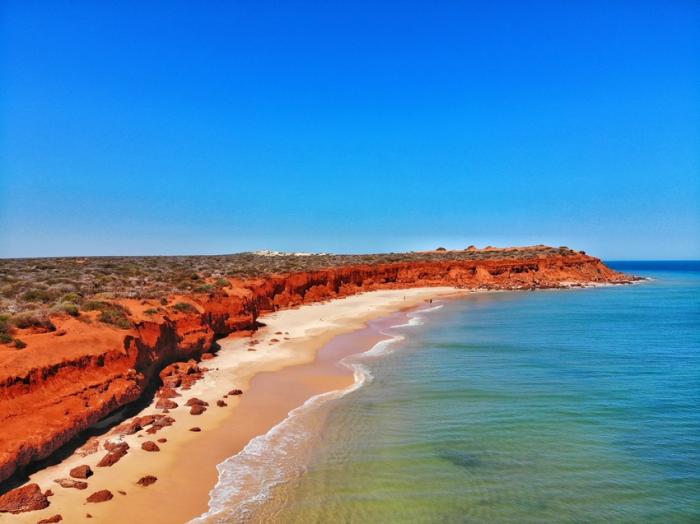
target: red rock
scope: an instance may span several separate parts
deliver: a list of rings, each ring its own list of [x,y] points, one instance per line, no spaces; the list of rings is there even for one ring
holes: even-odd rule
[[[117,434],[130,435],[135,433],[141,430],[142,426],[139,419],[137,418],[133,420],[120,425],[115,428],[111,433]]]
[[[54,495],[54,492],[50,489],[49,489],[45,491],[44,494],[46,497],[50,497]]]
[[[227,403],[222,400],[217,400],[217,406],[219,407],[223,407],[227,406]]]
[[[118,493],[121,495],[125,496],[127,494],[126,492],[122,490],[118,490]]]
[[[92,437],[82,446],[76,450],[76,454],[84,457],[96,453],[99,449],[99,439],[95,437]]]
[[[46,508],[49,504],[48,499],[36,483],[30,483],[12,490],[0,496],[0,513],[7,512],[15,514],[28,511],[32,511]]]
[[[190,410],[190,414],[193,415],[200,415],[206,411],[208,409],[203,405],[202,405],[196,404],[198,405],[193,405]]]
[[[71,469],[69,473],[71,477],[82,479],[86,479],[93,475],[93,471],[91,469],[89,465],[80,465],[82,466],[77,466]]]
[[[230,391],[229,390],[228,395],[234,396],[243,394],[242,390],[238,389],[234,389]]]
[[[86,513],[86,518],[93,518],[93,517],[90,513]]]
[[[141,486],[146,487],[156,482],[157,481],[157,477],[150,475],[148,475],[143,477],[137,481],[137,484]]]
[[[44,519],[38,521],[37,524],[54,524],[63,520],[62,515],[58,514],[54,515],[54,516]]]
[[[170,399],[162,398],[157,401],[155,408],[160,409],[168,409],[168,410],[177,408],[178,404]]]
[[[97,467],[109,467],[113,465],[126,455],[129,448],[128,444],[126,442],[122,442],[117,444],[111,443],[105,443],[105,448],[111,450],[98,462]]]
[[[85,500],[90,503],[99,503],[111,500],[113,498],[113,494],[108,490],[104,489],[93,493]]]
[[[213,354],[209,353],[205,353],[201,355],[202,360],[209,360],[214,358],[216,356]]]
[[[162,399],[175,398],[180,396],[173,387],[168,386],[164,386],[159,389],[156,395],[157,397]]]
[[[63,488],[72,488],[80,490],[86,489],[89,485],[83,481],[65,478],[60,479],[53,480]]]
[[[193,427],[189,429],[189,431],[196,432],[201,432],[201,428],[197,427]]]
[[[206,406],[210,405],[208,403],[199,399],[195,397],[193,397],[188,400],[185,405],[189,407],[197,405]]]
[[[160,449],[156,443],[151,441],[147,441],[142,443],[141,448],[146,451],[151,452],[156,452],[160,451]]]
[[[164,443],[167,442],[167,438],[159,438],[157,441],[160,443]]]

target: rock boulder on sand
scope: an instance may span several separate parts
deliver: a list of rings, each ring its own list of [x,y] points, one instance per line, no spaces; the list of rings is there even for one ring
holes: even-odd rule
[[[0,513],[7,512],[15,514],[23,512],[37,510],[45,508],[49,506],[49,502],[46,496],[41,490],[37,483],[31,483],[9,491],[0,497]]]
[[[217,400],[217,406],[219,407],[223,407],[227,406],[227,403],[225,401],[221,400]]]
[[[243,393],[242,390],[238,389],[234,389],[230,391],[229,390],[228,394],[233,396],[240,395]]]
[[[143,487],[146,487],[156,482],[158,478],[152,475],[147,475],[138,480],[137,484]]]
[[[141,448],[146,451],[151,452],[156,452],[160,451],[160,449],[156,443],[152,441],[147,441],[142,443]]]
[[[190,414],[193,415],[200,415],[205,412],[207,408],[203,405],[197,404],[198,405],[193,405],[190,410]]]
[[[113,494],[108,490],[104,489],[93,493],[85,500],[90,503],[99,503],[111,500],[113,498]]]
[[[119,461],[122,457],[126,455],[129,448],[129,445],[125,442],[118,443],[116,444],[108,441],[103,446],[110,451],[98,462],[97,467],[109,467]]]
[[[83,481],[65,478],[53,480],[62,487],[65,488],[72,488],[80,490],[86,489],[89,485]]]
[[[155,408],[160,409],[168,409],[168,410],[177,408],[178,404],[174,401],[167,398],[162,398],[157,401]]]
[[[54,515],[54,516],[38,521],[37,524],[53,524],[62,521],[63,519],[62,515],[58,514]]]
[[[88,465],[83,465],[72,468],[69,473],[71,477],[81,479],[86,479],[90,477],[93,473],[91,469]]]

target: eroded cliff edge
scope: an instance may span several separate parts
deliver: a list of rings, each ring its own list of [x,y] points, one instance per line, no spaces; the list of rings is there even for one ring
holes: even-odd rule
[[[50,332],[26,332],[21,336],[28,346],[21,351],[2,351],[0,359],[0,481],[7,479],[26,465],[47,457],[78,434],[123,406],[140,398],[150,384],[158,380],[158,371],[171,362],[199,358],[216,347],[215,340],[234,333],[245,334],[255,330],[261,314],[278,309],[379,289],[433,286],[451,286],[473,289],[533,289],[630,282],[633,278],[610,269],[597,258],[569,250],[553,253],[549,250],[527,250],[527,256],[514,257],[511,249],[485,259],[416,260],[403,262],[350,265],[242,279],[229,278],[229,285],[210,293],[197,293],[179,298],[192,307],[145,317],[143,310],[151,305],[149,301],[120,301],[128,309],[132,328],[122,329],[99,322],[84,322],[68,316],[56,319],[57,330]]]

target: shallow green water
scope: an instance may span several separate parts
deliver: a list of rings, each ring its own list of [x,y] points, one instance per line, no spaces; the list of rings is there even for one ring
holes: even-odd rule
[[[407,337],[390,354],[364,360],[375,379],[334,403],[321,429],[307,473],[291,485],[269,521],[284,523],[342,522],[349,523],[558,522],[647,522],[670,523],[700,522],[700,272],[650,269],[638,271],[655,277],[655,282],[632,286],[570,291],[495,294],[450,302],[438,311],[423,314],[424,325],[393,329]]]

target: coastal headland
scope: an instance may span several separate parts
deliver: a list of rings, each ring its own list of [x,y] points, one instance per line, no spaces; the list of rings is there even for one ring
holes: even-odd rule
[[[442,297],[479,290],[524,290],[629,283],[635,279],[610,269],[597,258],[565,248],[531,247],[358,256],[251,254],[216,257],[82,258],[1,260],[3,281],[2,341],[0,355],[0,511],[15,513],[24,523],[70,515],[75,519],[101,513],[104,522],[119,507],[128,515],[127,505],[142,511],[150,497],[167,493],[176,501],[180,494],[162,475],[187,466],[198,467],[198,486],[189,500],[183,502],[182,517],[192,518],[206,509],[206,494],[216,481],[215,465],[260,432],[265,432],[288,411],[314,394],[347,386],[353,379],[348,372],[308,386],[256,421],[238,419],[236,412],[255,375],[315,362],[318,350],[336,335],[360,329],[368,320]],[[224,433],[236,442],[215,450]],[[195,442],[209,440],[202,449]]]

